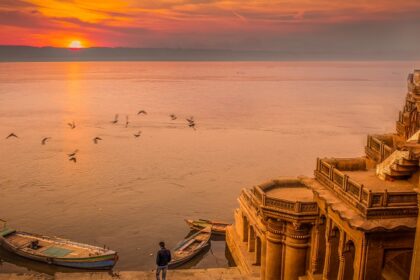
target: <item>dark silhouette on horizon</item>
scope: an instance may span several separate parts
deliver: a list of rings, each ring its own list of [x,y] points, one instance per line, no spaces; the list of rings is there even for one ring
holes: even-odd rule
[[[76,49],[49,47],[43,47],[0,45],[0,62],[39,61],[263,61],[330,60],[393,60],[418,59],[420,54],[416,51],[412,51],[408,50],[404,51],[382,50],[358,48],[357,50],[344,48],[324,49],[290,48],[276,51],[209,49],[139,48],[116,47],[118,48],[96,47]]]

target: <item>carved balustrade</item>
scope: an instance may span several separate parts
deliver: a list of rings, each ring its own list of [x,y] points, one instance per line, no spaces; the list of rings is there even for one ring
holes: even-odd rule
[[[417,197],[415,192],[389,192],[385,190],[382,192],[374,192],[365,187],[364,185],[357,182],[325,160],[317,158],[317,167],[315,171],[315,176],[317,180],[334,192],[345,201],[354,206],[365,218],[383,216],[383,217],[406,216],[416,216],[418,211],[417,204]]]
[[[389,156],[391,155],[394,150],[394,149],[385,143],[385,141],[380,140],[377,136],[373,135],[368,135],[367,138],[367,143],[365,148],[366,152],[367,155],[372,159],[378,162],[381,162]]]

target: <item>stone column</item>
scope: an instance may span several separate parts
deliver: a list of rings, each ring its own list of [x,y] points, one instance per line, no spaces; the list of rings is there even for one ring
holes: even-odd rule
[[[309,233],[309,229],[307,225],[288,223],[286,228],[285,251],[284,262],[285,260],[283,279],[292,280],[296,279],[297,280],[299,276],[305,275],[306,269],[306,258],[307,252],[309,245],[308,241],[310,236]]]
[[[266,257],[267,253],[266,251],[267,245],[267,241],[265,236],[261,238],[261,268],[260,272],[261,274],[261,278],[259,278],[263,280],[267,278],[265,278],[266,270]]]
[[[413,250],[412,264],[411,267],[410,280],[416,280],[420,279],[420,214],[417,219],[417,224],[415,242]],[[420,188],[417,188],[418,205],[420,206]]]
[[[255,250],[255,232],[253,226],[250,225],[248,228],[248,252],[254,252]]]
[[[241,234],[242,242],[247,242],[248,240],[249,223],[247,218],[243,213],[242,216],[242,230]]]
[[[319,218],[313,226],[311,230],[311,246],[310,244],[311,252],[310,265],[309,272],[313,275],[318,273],[322,273],[323,264],[324,260],[325,248],[325,218]]]
[[[262,246],[262,242],[260,237],[256,235],[255,238],[255,260],[254,264],[257,265],[261,265],[261,258]]]
[[[282,271],[283,253],[282,255],[283,247],[282,243],[283,239],[282,229],[283,225],[279,222],[270,219],[268,222],[268,228],[266,244],[266,248],[265,267],[266,267],[265,274],[265,280],[277,280],[282,279]]]
[[[338,248],[338,242],[337,237],[338,239],[339,230],[333,228],[332,220],[328,217],[325,232],[325,251],[324,268],[322,276],[322,280],[337,279],[338,261],[337,262],[338,254],[337,250]]]
[[[361,280],[365,279],[366,259],[367,248],[367,244],[366,237],[363,237],[363,239],[354,245],[356,246],[355,251],[355,258],[354,263],[355,261],[354,272],[354,279]]]
[[[338,271],[337,280],[342,280],[344,279],[345,261],[344,252],[345,248],[344,248],[346,240],[346,235],[344,231],[338,231],[340,232],[339,245],[338,250],[339,262],[339,266]]]
[[[329,240],[329,236],[330,226],[331,222],[329,218],[328,220],[327,218],[326,223],[325,238],[326,242],[325,249],[324,266],[323,271],[323,275],[322,279],[324,280],[328,279],[327,277],[328,271],[329,261],[331,253],[331,246]]]

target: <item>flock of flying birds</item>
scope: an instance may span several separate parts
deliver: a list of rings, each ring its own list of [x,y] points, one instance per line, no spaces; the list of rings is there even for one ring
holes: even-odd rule
[[[196,124],[194,119],[191,115],[191,117],[187,118],[186,119],[188,127],[193,128],[195,131],[196,127]],[[78,148],[74,152],[67,154],[69,162],[70,161],[75,162],[76,164],[77,160],[76,156],[78,152]],[[44,145],[52,138],[50,137],[45,137],[41,140],[41,144]],[[110,122],[113,124],[117,124],[119,121],[119,114],[116,114],[113,121]],[[5,139],[16,138],[20,138],[14,133],[10,133]],[[98,144],[102,139],[101,137],[96,137],[92,139],[94,144]],[[76,125],[74,121],[70,122],[72,123],[68,123],[68,125],[71,129],[75,129]],[[141,110],[136,114],[139,115],[147,115],[147,112],[145,110]],[[169,116],[173,122],[178,117],[174,114],[170,114]],[[142,132],[138,130],[138,132],[132,135],[136,138],[140,137]],[[127,128],[129,124],[129,120],[128,115],[126,116],[125,127]]]

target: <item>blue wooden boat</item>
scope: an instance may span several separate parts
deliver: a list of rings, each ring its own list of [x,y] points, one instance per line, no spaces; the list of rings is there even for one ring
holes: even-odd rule
[[[211,235],[211,227],[207,227],[193,234],[185,239],[179,243],[177,245],[172,251],[172,261],[168,264],[169,268],[174,268],[182,265],[186,263],[196,256],[211,244],[209,242]]]
[[[117,252],[103,248],[75,242],[69,240],[56,237],[51,237],[35,234],[18,231],[7,228],[4,222],[3,229],[0,229],[0,246],[9,251],[25,258],[54,265],[74,268],[89,269],[111,269],[116,263],[118,259]]]

